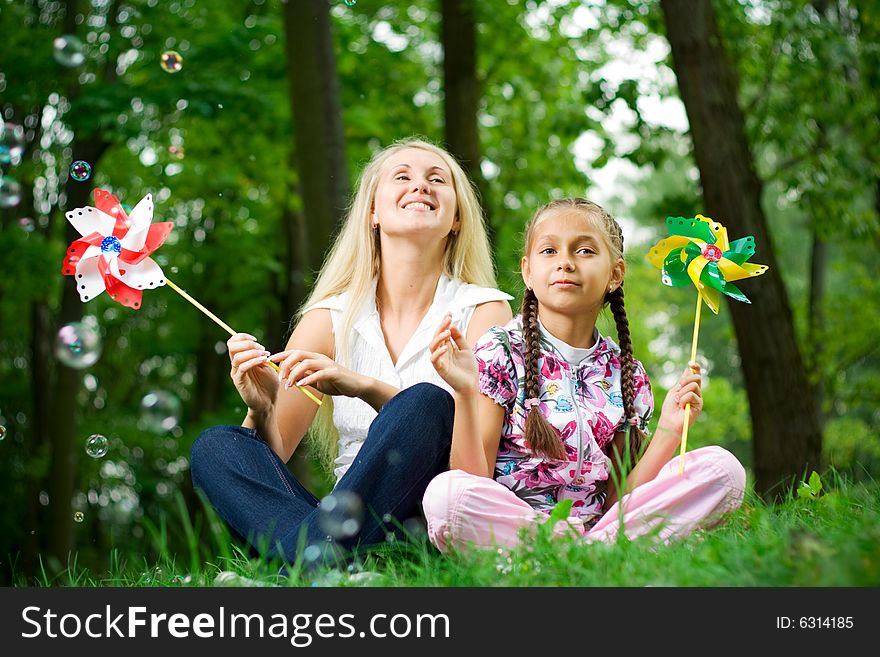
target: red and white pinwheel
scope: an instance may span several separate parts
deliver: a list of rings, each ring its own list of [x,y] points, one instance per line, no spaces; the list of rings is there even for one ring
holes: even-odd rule
[[[125,306],[137,309],[141,306],[142,291],[166,285],[166,278],[158,264],[148,256],[163,244],[173,227],[173,222],[152,223],[153,207],[152,197],[149,193],[133,208],[130,215],[125,212],[117,197],[105,190],[94,189],[95,207],[78,208],[66,213],[67,219],[82,236],[71,244],[66,253],[62,269],[64,275],[75,276],[78,291],[83,302],[88,301],[106,290],[113,299]]]
[[[82,236],[71,244],[65,256],[62,273],[67,276],[75,276],[77,289],[83,302],[89,301],[105,290],[115,300],[125,306],[136,309],[141,306],[143,290],[167,285],[233,336],[237,332],[173,282],[167,279],[159,265],[148,256],[164,243],[173,227],[173,222],[152,223],[153,213],[152,195],[148,194],[127,214],[116,196],[103,189],[94,189],[95,207],[78,208],[66,213],[67,219]],[[323,402],[307,389],[297,385],[298,389],[320,406]],[[266,364],[279,372],[278,364],[267,359]]]

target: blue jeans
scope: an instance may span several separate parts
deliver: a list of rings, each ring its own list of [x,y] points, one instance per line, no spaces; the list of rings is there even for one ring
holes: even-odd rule
[[[292,475],[286,465],[254,430],[235,425],[223,425],[206,429],[191,447],[190,464],[194,487],[202,491],[218,513],[238,536],[246,539],[253,546],[266,545],[268,558],[279,556],[292,561],[299,550],[310,544],[327,544],[327,534],[319,526],[319,500]],[[419,504],[429,481],[448,467],[455,404],[450,394],[433,384],[421,383],[403,390],[386,403],[372,423],[367,436],[353,463],[336,485],[335,490],[351,491],[361,498],[365,510],[363,523],[358,534],[338,542],[345,549],[384,542],[386,533],[410,517],[419,515]],[[389,515],[398,522],[382,522]]]

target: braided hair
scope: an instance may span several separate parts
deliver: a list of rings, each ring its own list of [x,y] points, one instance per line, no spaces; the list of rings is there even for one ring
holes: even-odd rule
[[[538,320],[538,301],[533,291],[527,287],[523,298],[522,313],[523,335],[525,351],[525,384],[527,400],[538,399],[540,394],[540,384],[538,376],[538,362],[540,355]],[[550,459],[561,460],[566,456],[562,440],[557,432],[536,406],[528,404],[525,428],[525,442],[536,454]]]
[[[553,459],[565,459],[565,453],[562,441],[558,433],[540,411],[536,404],[527,402],[539,398],[538,360],[540,355],[538,320],[538,301],[533,291],[528,287],[524,293],[521,311],[523,327],[526,395],[527,403],[525,433],[525,441],[536,454]],[[610,307],[615,322],[621,354],[621,391],[624,407],[625,428],[628,432],[627,441],[630,467],[634,466],[640,456],[644,441],[644,435],[638,427],[639,421],[635,411],[635,381],[636,365],[632,350],[632,343],[624,301],[623,283],[618,287],[605,295],[604,303]],[[562,209],[573,209],[581,211],[586,218],[605,232],[606,239],[611,248],[612,261],[623,258],[623,234],[618,222],[600,206],[584,198],[565,198],[552,201],[537,210],[525,230],[525,254],[530,252],[534,234],[534,228],[541,216],[547,212]]]

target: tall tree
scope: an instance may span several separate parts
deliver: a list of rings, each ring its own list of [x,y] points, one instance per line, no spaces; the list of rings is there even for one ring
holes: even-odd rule
[[[330,20],[330,8],[327,0],[306,0],[283,4],[291,110],[295,145],[293,158],[297,166],[298,191],[302,199],[302,213],[288,208],[281,217],[288,223],[284,229],[286,247],[286,298],[291,305],[286,311],[292,312],[303,302],[306,291],[303,285],[304,278],[319,270],[331,239],[343,217],[350,193],[348,180],[340,94]],[[289,466],[305,485],[313,484],[313,478],[306,450],[297,450]]]
[[[4,110],[28,126],[25,151],[26,163],[21,169],[22,202],[16,211],[26,216],[38,217],[33,229],[40,247],[30,260],[29,269],[44,272],[37,285],[25,285],[30,311],[19,314],[23,327],[29,323],[30,367],[30,403],[7,397],[8,404],[29,410],[28,438],[22,450],[28,462],[23,509],[22,573],[33,574],[41,547],[53,558],[44,566],[65,565],[72,545],[73,513],[71,503],[77,472],[77,451],[74,445],[78,422],[79,373],[65,366],[56,366],[50,355],[54,331],[62,324],[79,320],[83,315],[82,305],[70,280],[64,285],[59,308],[56,292],[62,287],[58,270],[56,237],[65,240],[65,244],[80,236],[63,218],[64,209],[90,204],[90,184],[72,181],[66,172],[71,160],[83,159],[95,167],[109,145],[100,129],[100,122],[78,104],[88,94],[80,83],[90,75],[111,87],[117,76],[115,61],[101,57],[106,51],[95,48],[97,67],[91,72],[91,66],[64,68],[46,56],[3,61],[15,90]],[[41,9],[30,3],[10,9],[12,23],[18,19],[23,29],[3,44],[11,52],[16,52],[16,41],[47,43],[60,34],[76,35],[84,22],[80,4],[72,0]],[[95,17],[113,29],[118,1],[102,6]],[[70,129],[72,117],[79,125],[91,124],[85,129]],[[46,253],[53,262],[49,267]]]
[[[349,192],[340,96],[330,23],[330,8],[327,0],[303,0],[283,4],[290,97],[294,129],[295,155],[299,177],[308,248],[308,268],[314,271],[319,269],[331,237],[346,208]]]
[[[481,170],[481,154],[478,124],[478,114],[481,95],[480,84],[476,68],[477,64],[476,24],[473,0],[442,0],[442,22],[441,37],[444,55],[443,61],[445,138],[450,151],[460,160],[468,174],[478,187],[482,199],[487,199],[486,181]],[[488,206],[484,202],[488,226]]]
[[[49,554],[65,567],[72,544],[73,515],[70,503],[74,493],[77,457],[74,445],[77,427],[76,418],[76,394],[78,387],[78,372],[68,367],[58,367],[49,398],[52,410],[48,428],[51,448],[51,456],[48,487],[50,503],[49,509],[48,542]],[[71,151],[75,157],[96,166],[110,145],[95,124],[92,131],[77,132],[71,144]],[[83,315],[82,303],[76,291],[76,286],[68,282],[63,289],[57,325],[78,321]],[[67,177],[62,191],[68,208],[83,207],[90,204],[90,186],[80,184]],[[64,26],[66,34],[76,34],[78,4],[77,0],[69,0],[66,4]],[[107,60],[100,73],[109,86],[116,78],[116,64]],[[70,244],[81,235],[65,220],[65,241]],[[75,105],[80,92],[78,84],[68,87],[67,97]],[[35,336],[34,355],[46,351],[39,345],[45,342],[48,336]],[[118,2],[113,2],[108,11],[109,24],[115,24]],[[63,221],[63,209],[60,205],[55,208],[54,221]],[[47,328],[43,322],[38,327]]]
[[[729,304],[742,359],[742,368],[749,399],[753,431],[754,465],[757,491],[764,496],[780,496],[805,470],[821,468],[822,432],[801,353],[798,349],[790,304],[777,263],[761,202],[762,183],[756,174],[737,97],[736,72],[727,59],[711,0],[661,0],[676,76],[690,124],[696,162],[699,169],[707,213],[725,223],[733,234],[754,234],[762,261],[771,267],[763,279],[748,292],[755,305]]]

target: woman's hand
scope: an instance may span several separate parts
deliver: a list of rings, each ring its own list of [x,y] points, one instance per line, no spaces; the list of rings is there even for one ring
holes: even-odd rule
[[[336,361],[321,353],[301,350],[288,350],[271,355],[269,359],[281,365],[277,379],[284,382],[284,387],[289,388],[295,385],[310,386],[327,395],[339,395],[351,397],[360,397],[364,392],[369,381],[368,377],[359,374],[339,365]]]
[[[472,394],[477,392],[478,386],[478,369],[475,357],[457,327],[452,324],[451,314],[447,313],[437,330],[429,346],[432,364],[440,376],[459,394]]]
[[[686,404],[690,403],[689,426],[691,426],[702,411],[703,401],[701,390],[700,364],[693,360],[684,371],[677,385],[673,386],[666,395],[661,410],[661,415],[658,425],[658,432],[661,428],[680,436],[684,425],[685,409]]]
[[[279,386],[277,375],[268,363],[269,352],[249,334],[237,333],[226,342],[231,363],[231,378],[243,401],[252,412],[262,415],[267,415],[273,410]]]

